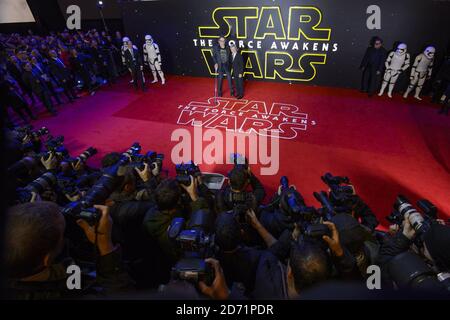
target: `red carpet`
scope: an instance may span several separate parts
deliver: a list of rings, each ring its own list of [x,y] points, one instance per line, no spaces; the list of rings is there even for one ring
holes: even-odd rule
[[[392,99],[385,97],[369,98],[355,90],[266,82],[247,82],[245,99],[264,101],[269,109],[274,101],[298,106],[300,111],[308,115],[307,131],[299,131],[295,140],[280,139],[280,169],[277,175],[261,177],[269,195],[273,194],[281,176],[285,174],[303,195],[309,205],[318,205],[312,195],[313,191],[325,190],[325,186],[319,177],[328,170],[337,175],[347,175],[355,185],[357,191],[386,225],[385,216],[390,213],[393,201],[398,193],[403,193],[413,201],[423,197],[431,201],[443,212],[450,214],[450,117],[437,115],[437,106],[424,101],[418,102],[411,98],[405,100],[398,94]],[[97,164],[104,154],[112,151],[123,150],[135,141],[139,141],[145,150],[154,150],[166,155],[165,165],[173,175],[174,169],[170,159],[171,149],[177,143],[169,141],[172,131],[180,126],[192,131],[192,127],[176,124],[180,113],[179,105],[187,105],[191,101],[205,101],[213,95],[213,79],[171,76],[165,86],[159,84],[151,85],[147,93],[135,92],[125,79],[118,84],[103,88],[93,96],[84,97],[75,103],[63,105],[57,117],[44,116],[33,123],[35,127],[43,125],[48,127],[54,135],[63,134],[66,138],[66,144],[73,155],[90,146],[96,146],[100,152],[92,161]],[[212,166],[201,165],[201,170],[225,173],[230,165]],[[224,96],[229,97],[228,87],[224,80]],[[254,172],[260,172],[255,165]]]

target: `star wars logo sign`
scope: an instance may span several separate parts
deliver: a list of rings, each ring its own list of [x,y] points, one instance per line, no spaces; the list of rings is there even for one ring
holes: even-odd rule
[[[212,11],[212,23],[207,26],[198,26],[198,38],[193,39],[194,46],[200,48],[209,73],[215,75],[212,53],[212,47],[217,44],[217,39],[223,34],[229,42],[233,41],[239,47],[244,58],[245,76],[257,79],[278,79],[290,81],[312,81],[316,76],[316,65],[322,65],[326,64],[328,53],[338,51],[338,44],[330,42],[331,34],[331,28],[324,27],[322,21],[323,15],[319,8],[312,6],[292,6],[282,10],[278,6],[262,7],[219,7]]]
[[[192,101],[186,105],[179,105],[181,111],[177,123],[183,125],[199,126],[204,128],[215,129],[225,129],[226,131],[240,133],[252,133],[264,136],[272,136],[271,132],[277,132],[279,138],[286,139],[293,139],[297,137],[298,132],[307,130],[308,125],[316,125],[315,121],[308,120],[308,114],[299,111],[299,107],[294,105],[275,102],[269,105],[262,101],[249,101],[244,99],[240,100],[230,98],[216,97],[218,98],[211,97],[205,102]]]

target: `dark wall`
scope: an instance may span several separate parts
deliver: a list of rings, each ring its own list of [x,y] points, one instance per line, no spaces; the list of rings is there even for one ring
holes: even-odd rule
[[[329,41],[317,40],[307,40],[302,34],[299,40],[275,40],[273,36],[267,36],[262,42],[261,48],[247,55],[255,67],[259,60],[263,79],[275,76],[275,80],[282,81],[279,75],[293,82],[303,82],[322,85],[354,87],[359,83],[360,75],[358,68],[361,59],[371,37],[378,35],[384,39],[386,49],[390,50],[396,41],[405,41],[413,58],[428,44],[436,45],[438,62],[448,47],[450,24],[450,1],[436,0],[348,0],[333,1],[325,0],[306,1],[254,0],[243,1],[231,0],[185,1],[164,0],[144,2],[121,2],[125,31],[137,44],[141,44],[145,34],[150,33],[159,44],[162,51],[165,69],[171,73],[201,76],[210,74],[206,60],[212,68],[212,61],[209,57],[208,47],[194,46],[194,39],[200,39],[198,26],[215,26],[211,15],[217,7],[257,7],[260,14],[263,7],[275,6],[280,8],[284,27],[269,22],[265,25],[276,25],[278,33],[282,27],[288,33],[289,6],[311,6],[316,8],[322,13],[322,20],[317,28],[330,28],[330,37]],[[369,30],[366,26],[367,17],[366,10],[369,5],[378,5],[381,9],[381,30]],[[248,19],[245,43],[249,40],[253,40],[258,19]],[[310,38],[321,38],[321,34],[311,30],[311,26],[306,23],[301,27]],[[216,34],[227,33],[228,27],[224,19],[217,16],[219,27]],[[293,61],[292,68],[274,67],[274,61],[280,59],[289,65],[289,55]],[[233,19],[227,19],[232,28],[230,39],[236,36],[236,31],[242,33],[242,22],[239,31]],[[241,13],[229,12],[223,15],[236,16],[243,21],[244,16],[249,14],[251,10],[245,13],[241,9]],[[289,42],[289,49],[280,49],[280,42]],[[328,42],[329,50],[324,52],[321,46]],[[277,44],[278,49],[269,49],[274,40]],[[299,51],[292,48],[294,41],[299,45]],[[304,51],[302,46],[306,42],[310,44]],[[316,41],[318,51],[312,50]],[[324,63],[315,65],[316,74],[312,62]],[[337,50],[332,52],[333,45],[337,46]],[[215,42],[216,38],[212,37],[204,40],[211,39]],[[251,75],[247,74],[247,78],[255,78]],[[299,58],[304,55],[299,64]],[[274,51],[281,52],[275,55]]]

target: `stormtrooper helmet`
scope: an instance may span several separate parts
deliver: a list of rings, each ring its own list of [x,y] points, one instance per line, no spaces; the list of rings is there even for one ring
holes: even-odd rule
[[[407,45],[404,43],[400,43],[397,47],[396,52],[398,55],[402,55],[406,53],[407,49]]]
[[[435,54],[435,48],[432,46],[428,46],[424,51],[424,55],[429,59],[433,59]]]
[[[126,45],[130,40],[128,37],[123,37],[122,41],[124,42],[122,43]]]
[[[146,35],[145,38],[146,43],[152,44],[153,42],[152,36],[150,35]]]

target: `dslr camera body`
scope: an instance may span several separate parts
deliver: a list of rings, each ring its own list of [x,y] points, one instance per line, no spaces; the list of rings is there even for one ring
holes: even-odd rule
[[[186,224],[185,218],[174,218],[168,230],[168,237],[177,244],[182,253],[182,258],[173,266],[171,273],[172,280],[185,280],[193,283],[197,283],[203,281],[208,284],[211,284],[214,278],[214,274],[213,270],[205,261],[205,259],[214,255],[215,250],[213,229],[214,221],[214,215],[208,210],[198,210],[192,214],[190,221]]]

